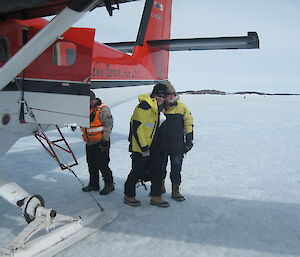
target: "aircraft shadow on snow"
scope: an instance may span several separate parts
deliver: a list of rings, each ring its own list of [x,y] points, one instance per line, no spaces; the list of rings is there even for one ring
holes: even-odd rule
[[[102,197],[96,192],[92,193],[104,207],[118,209],[119,217],[111,224],[103,228],[104,231],[136,235],[154,238],[206,245],[251,250],[270,253],[300,255],[300,204],[235,199],[223,197],[212,197],[197,195],[186,195],[187,201],[178,203],[170,200],[171,206],[166,209],[157,208],[149,205],[148,192],[141,187],[137,189],[137,196],[142,202],[142,206],[135,208],[130,207],[122,203],[123,191],[123,186],[126,178],[115,177],[116,191],[106,197]],[[86,193],[81,192],[80,185],[73,176],[67,172],[55,172],[56,163],[49,161],[49,156],[41,154],[39,149],[10,153],[2,157],[0,169],[6,166],[7,162],[15,161],[11,173],[15,181],[23,186],[25,190],[43,195],[47,206],[57,210],[64,214],[73,214],[85,209],[95,207],[95,204]],[[19,210],[15,208],[2,199],[0,199],[1,210],[5,210],[5,213],[0,212],[0,228],[7,228],[10,232],[1,243],[2,246],[10,242],[24,227],[24,223],[19,214]],[[83,142],[78,142],[71,144],[78,158],[86,155]],[[114,133],[113,143],[122,140],[127,140],[127,136]],[[100,233],[87,239],[97,241],[97,243],[88,245],[99,245],[99,237],[106,235]],[[26,171],[21,177],[17,175],[25,167]],[[170,191],[165,194],[166,199],[170,199]],[[88,175],[81,179],[87,184]],[[32,164],[32,156],[39,160]],[[37,184],[32,182],[32,178],[36,179]],[[18,163],[18,159],[22,159],[22,163]]]

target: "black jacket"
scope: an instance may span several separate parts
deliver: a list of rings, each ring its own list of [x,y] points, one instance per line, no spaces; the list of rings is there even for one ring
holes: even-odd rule
[[[188,144],[192,144],[193,136],[193,118],[188,108],[181,101],[177,101],[174,105],[165,112],[167,118],[166,123],[167,138],[168,146],[168,154],[177,153],[185,153],[185,146]]]

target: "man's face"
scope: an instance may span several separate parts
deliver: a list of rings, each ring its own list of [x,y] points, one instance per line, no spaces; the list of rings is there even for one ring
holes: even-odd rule
[[[159,105],[163,104],[165,100],[165,95],[163,94],[157,94],[159,95],[154,95],[154,97],[156,100],[158,104]]]
[[[97,100],[92,98],[90,98],[90,107],[94,106],[97,102]]]
[[[168,103],[172,103],[176,101],[176,95],[174,94],[167,94],[166,96],[166,100]]]

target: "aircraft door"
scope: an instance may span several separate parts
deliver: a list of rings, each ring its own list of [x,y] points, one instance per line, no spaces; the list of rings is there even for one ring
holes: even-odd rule
[[[24,108],[24,118],[26,122],[35,122],[43,124],[65,125],[70,124],[75,124],[79,126],[89,126],[89,109],[90,81],[92,58],[94,39],[94,29],[78,28],[70,28],[67,32],[60,37],[33,62],[25,69],[19,81],[22,85],[23,91],[23,97],[27,108]],[[28,41],[36,32],[36,28],[29,28],[28,34]]]

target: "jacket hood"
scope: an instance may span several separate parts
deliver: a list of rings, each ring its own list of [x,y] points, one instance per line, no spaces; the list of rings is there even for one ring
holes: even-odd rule
[[[151,98],[149,94],[140,94],[138,98],[139,102],[145,101],[150,105],[152,109],[156,109],[158,108],[156,99],[155,98]]]

